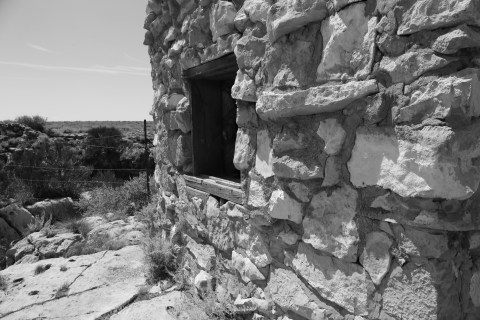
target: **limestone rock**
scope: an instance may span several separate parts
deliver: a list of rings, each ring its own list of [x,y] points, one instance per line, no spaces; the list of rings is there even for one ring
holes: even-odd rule
[[[322,21],[323,53],[321,62],[317,70],[317,81],[324,82],[334,80],[344,80],[349,79],[364,80],[369,74],[372,68],[375,42],[375,29],[377,22],[376,17],[370,18],[366,16],[365,11],[366,3],[362,3],[354,4]]]
[[[320,122],[317,132],[317,135],[324,140],[325,144],[324,151],[329,155],[335,155],[339,153],[342,147],[346,137],[346,132],[338,122],[337,119],[329,118]]]
[[[255,107],[250,106],[249,104],[245,104],[237,102],[237,111],[236,122],[239,128],[240,127],[249,127],[256,128],[258,125],[258,119],[257,115],[255,111]]]
[[[264,58],[266,46],[268,42],[266,38],[259,38],[252,35],[248,34],[239,39],[236,44],[235,50],[234,50],[238,65],[240,69],[248,69],[257,70],[260,66]]]
[[[302,239],[305,243],[311,244],[315,249],[330,253],[340,259],[353,262],[357,260],[357,245],[359,241],[359,235],[357,229],[357,225],[354,219],[356,214],[357,200],[357,192],[352,188],[344,184],[341,188],[333,190],[330,194],[324,191],[314,195],[310,204],[312,211],[307,215],[303,221],[304,233]]]
[[[400,56],[396,57],[392,57],[384,56],[380,63],[380,71],[384,72],[389,75],[393,84],[398,83],[404,83],[409,84],[428,71],[439,69],[447,65],[452,60],[435,55],[433,51],[429,49],[420,49],[407,52]]]
[[[273,157],[272,145],[272,141],[269,135],[268,130],[264,129],[257,132],[257,146],[255,168],[257,173],[258,173],[264,178],[270,177],[274,175],[272,167]]]
[[[51,216],[54,221],[62,221],[76,216],[76,211],[72,199],[68,197],[56,200],[46,200],[38,202],[25,208],[35,216],[40,216],[43,214],[45,215],[45,219],[49,219]]]
[[[112,320],[130,320],[134,319],[151,320],[156,320],[160,319],[165,320],[175,320],[178,318],[171,314],[168,309],[178,307],[182,300],[182,293],[179,291],[172,291],[161,296],[148,300],[139,301],[129,305],[116,314],[114,314],[109,318]]]
[[[250,21],[255,23],[259,22],[264,23],[267,21],[268,9],[270,8],[271,2],[270,0],[246,0],[243,4],[242,9],[248,17]]]
[[[188,249],[195,259],[195,260],[200,268],[208,272],[215,266],[215,251],[213,247],[209,245],[204,245],[197,243],[191,238],[186,247]]]
[[[243,281],[247,283],[252,281],[261,280],[265,280],[265,278],[255,265],[252,263],[250,259],[244,257],[239,253],[233,250],[232,255],[232,264],[234,268],[238,271]]]
[[[364,0],[333,0],[333,4],[336,11],[338,11],[342,9],[344,7],[350,4],[362,1]]]
[[[268,266],[272,261],[272,257],[269,250],[270,250],[269,245],[264,236],[260,234],[258,230],[250,224],[245,224],[244,226],[240,227],[236,230],[236,242],[239,247],[245,250],[246,257],[250,259],[258,268],[264,268]]]
[[[204,294],[205,293],[210,289],[211,289],[212,283],[212,276],[207,272],[203,270],[199,270],[201,271],[196,275],[194,279],[194,283],[195,287],[200,294]]]
[[[451,262],[438,262],[434,260],[428,260],[424,259],[414,263],[408,263],[401,267],[398,266],[394,268],[389,277],[383,292],[383,299],[382,314],[380,318],[389,318],[410,320],[425,319],[457,319],[462,314],[461,305],[458,301],[460,293],[460,286],[455,284],[455,275],[450,269]]]
[[[283,310],[292,312],[301,316],[307,319],[318,320],[323,320],[327,316],[331,316],[331,319],[338,319],[339,314],[332,308],[322,302],[312,293],[307,288],[303,283],[292,271],[284,269],[276,269],[271,272],[268,284],[266,290],[272,298],[274,302],[280,306]]]
[[[382,280],[390,269],[391,259],[389,251],[393,241],[388,237],[386,233],[377,231],[367,234],[365,247],[360,259],[362,265],[370,276],[374,284],[379,285],[381,284]]]
[[[291,262],[292,267],[324,298],[338,305],[356,315],[367,315],[367,281],[364,269],[358,265],[353,263],[347,263],[329,256],[321,256],[315,253],[312,247],[304,243],[300,242],[297,253]]]
[[[213,41],[216,42],[219,37],[230,34],[235,32],[235,28],[234,21],[236,15],[236,11],[234,7],[233,3],[222,0],[213,5],[210,14],[210,28],[212,33]]]
[[[470,280],[470,287],[469,294],[473,304],[476,308],[480,307],[480,271],[477,266],[477,269],[473,274]]]
[[[296,158],[287,155],[280,157],[273,157],[273,171],[275,176],[283,178],[305,180],[321,178],[323,177],[323,165],[314,157]]]
[[[18,233],[25,236],[29,233],[28,225],[34,223],[34,219],[31,213],[17,204],[13,203],[4,207],[0,209],[0,217],[12,228]]]
[[[341,110],[354,101],[379,91],[376,80],[369,80],[367,81],[353,81],[342,84],[327,84],[309,89],[290,92],[263,92],[257,102],[256,110],[262,120],[274,120],[280,118],[316,114],[326,112],[332,112]]]
[[[425,30],[429,30],[457,25],[464,23],[471,25],[480,25],[480,13],[478,1],[472,0],[421,0],[409,2],[410,6],[403,12],[399,26],[397,31],[398,35],[406,35]]]
[[[290,220],[296,223],[301,223],[302,219],[302,205],[298,202],[292,198],[282,190],[275,190],[272,194],[270,199],[270,203],[268,208],[268,212],[271,217],[278,219],[283,219]]]
[[[407,127],[385,128],[375,128],[361,127],[357,129],[356,140],[348,166],[351,176],[351,181],[356,187],[373,186],[377,185],[391,190],[404,197],[417,197],[455,199],[465,199],[471,196],[477,189],[480,182],[480,177],[475,168],[468,164],[470,160],[478,156],[475,148],[477,144],[476,139],[478,129],[474,126],[457,131],[447,127],[427,127],[413,131]],[[458,163],[463,163],[459,168]]]
[[[297,150],[303,149],[307,147],[309,139],[304,132],[302,132],[297,128],[283,128],[281,132],[277,133],[274,139],[273,144],[273,149],[275,154],[280,154],[284,153],[288,151]]]
[[[254,131],[249,129],[245,129],[239,128],[237,132],[237,136],[235,144],[235,149],[233,161],[236,169],[241,170],[245,170],[249,168],[252,163],[254,159],[256,147],[256,135]]]
[[[400,109],[395,120],[398,122],[411,122],[418,123],[428,118],[441,119],[447,119],[447,121],[453,118],[469,119],[480,115],[480,70],[476,69],[465,69],[460,72],[446,77],[431,79],[426,83],[421,79],[404,90],[409,91],[410,100],[408,104]]]
[[[235,299],[234,305],[237,309],[237,313],[242,314],[246,314],[258,311],[259,312],[265,314],[269,314],[270,312],[270,305],[268,301],[263,299],[259,299],[254,297],[252,298],[243,299],[242,300],[241,295],[238,295],[236,301]],[[263,317],[259,319],[265,319]]]
[[[294,245],[300,240],[300,236],[298,234],[291,230],[287,231],[281,231],[278,236],[282,241],[288,245]]]
[[[324,177],[324,179],[322,183],[322,187],[329,187],[334,186],[340,183],[341,179],[341,175],[342,165],[337,157],[328,157],[325,164]]]
[[[328,13],[325,0],[315,1],[317,0],[308,0],[304,1],[296,0],[280,0],[270,7],[268,13],[267,26],[270,43],[274,43],[278,38],[312,22],[324,20]]]
[[[256,86],[253,80],[246,74],[239,70],[238,70],[234,85],[232,87],[232,98],[239,100],[254,102],[258,101],[257,100],[256,91]]]
[[[448,238],[445,233],[433,234],[428,232],[415,229],[407,226],[403,227],[400,225],[393,225],[393,230],[396,236],[399,248],[410,256],[416,256],[424,258],[440,258],[444,253],[448,251]]]
[[[145,281],[144,275],[143,254],[141,248],[137,246],[131,246],[114,252],[101,252],[91,255],[72,257],[68,259],[58,258],[48,260],[49,268],[43,273],[33,276],[37,265],[47,265],[47,261],[43,261],[33,264],[21,264],[12,266],[0,272],[1,276],[7,279],[9,283],[5,296],[0,297],[0,318],[7,320],[19,319],[30,320],[42,318],[47,319],[67,319],[85,320],[100,317],[126,304],[134,299],[138,293],[138,289]],[[65,296],[56,299],[55,295],[64,284],[68,284],[68,291],[64,292]],[[59,271],[63,265],[68,269],[63,272]]]
[[[4,219],[0,218],[0,244],[10,244],[12,241],[17,240],[21,238],[21,234],[18,233],[6,223]]]
[[[101,243],[106,244],[110,242],[114,242],[118,245],[124,246],[131,245],[138,245],[142,243],[145,238],[145,234],[147,230],[147,226],[143,223],[135,220],[132,216],[129,221],[118,220],[101,224],[92,228],[88,235],[87,243]]]
[[[288,186],[291,192],[301,201],[306,203],[310,201],[311,196],[311,192],[309,188],[305,185],[299,182],[289,182]]]
[[[248,202],[247,200],[248,205],[255,207],[265,207],[268,203],[265,193],[262,187],[262,185],[255,177],[251,177],[250,182],[248,196]]]
[[[177,125],[178,128],[184,133],[188,133],[190,132],[192,128],[191,117],[191,108],[187,98],[185,97],[178,102],[176,110],[174,114],[175,114],[175,121]]]
[[[432,49],[437,52],[444,54],[454,54],[459,50],[465,48],[469,48],[480,47],[480,33],[474,30],[466,25],[462,25],[456,28],[439,37],[434,41],[432,45]]]

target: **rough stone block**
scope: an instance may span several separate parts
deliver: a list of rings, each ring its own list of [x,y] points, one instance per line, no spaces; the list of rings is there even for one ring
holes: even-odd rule
[[[425,30],[430,30],[458,25],[465,23],[478,26],[480,25],[480,4],[475,0],[420,0],[408,2],[409,6],[403,11],[397,33],[400,35],[406,35]]]
[[[428,232],[415,229],[410,227],[398,225],[393,225],[394,234],[396,235],[398,246],[401,250],[410,256],[416,256],[424,258],[439,258],[448,251],[448,238],[446,233],[433,234]]]
[[[309,89],[290,92],[263,92],[257,102],[256,110],[259,116],[264,120],[273,120],[281,118],[303,115],[310,115],[327,112],[332,112],[341,110],[354,101],[364,97],[378,92],[378,86],[376,80],[369,80],[367,81],[353,81],[342,84],[327,84]]]
[[[253,161],[255,155],[256,145],[256,134],[253,130],[239,128],[237,132],[233,162],[235,166],[238,170],[244,170],[248,169]]]
[[[330,155],[336,155],[340,152],[346,137],[346,132],[343,128],[338,122],[338,120],[333,118],[329,118],[321,121],[317,130],[317,135],[324,140],[325,143],[324,152]]]
[[[432,45],[432,49],[436,52],[444,54],[454,54],[459,50],[465,48],[469,48],[480,47],[480,33],[466,25],[462,25],[456,28],[439,37],[434,41]]]
[[[270,42],[273,43],[280,37],[312,22],[324,20],[323,19],[327,16],[328,12],[325,0],[308,0],[304,1],[298,0],[280,0],[270,7],[268,13],[267,26]]]
[[[250,182],[248,190],[248,196],[247,203],[249,206],[256,207],[264,207],[268,205],[268,201],[267,201],[265,193],[262,186],[261,182],[256,179],[259,179],[251,175],[250,180]]]
[[[355,221],[357,202],[357,191],[347,185],[344,185],[339,188],[334,190],[330,193],[323,191],[313,196],[310,205],[312,210],[303,220],[304,233],[302,239],[306,243],[312,245],[315,249],[327,252],[342,260],[354,262],[357,260],[357,256],[359,237],[357,225]]]
[[[336,304],[356,315],[367,315],[367,280],[365,270],[357,264],[343,262],[335,258],[328,256],[322,256],[317,254],[312,247],[300,241],[297,253],[290,263],[294,270],[306,280],[323,298]]]
[[[284,219],[292,221],[298,224],[302,222],[303,215],[302,210],[302,204],[298,202],[292,198],[286,193],[282,190],[275,190],[272,194],[270,199],[270,203],[268,208],[268,212],[271,217],[277,219]]]
[[[238,69],[236,77],[235,82],[231,89],[231,95],[233,99],[242,100],[244,101],[255,102],[257,101],[256,88],[255,81],[246,74],[239,70]]]
[[[417,197],[455,199],[465,199],[471,196],[477,189],[480,181],[480,177],[476,167],[472,165],[472,159],[478,157],[479,152],[476,148],[479,128],[472,126],[462,130],[454,131],[448,127],[433,127],[427,126],[419,130],[413,130],[408,127],[384,128],[375,128],[361,127],[357,129],[356,140],[348,166],[351,176],[351,182],[357,187],[373,186],[377,185],[395,192],[404,197]]]
[[[383,279],[389,270],[391,263],[391,258],[389,250],[392,245],[393,241],[388,237],[386,233],[375,231],[367,234],[365,247],[361,256],[360,257],[360,262],[370,276],[374,284],[380,285]]]
[[[247,283],[252,281],[261,280],[265,280],[265,278],[255,265],[252,263],[250,259],[244,257],[239,253],[234,250],[232,253],[232,265],[239,273],[243,281]]]
[[[287,155],[280,157],[273,157],[273,172],[275,176],[282,178],[293,179],[306,180],[322,178],[324,172],[323,163],[319,162],[317,158],[311,155],[303,157],[293,157]]]
[[[465,69],[460,72],[444,77],[434,79],[428,78],[424,81],[420,80],[405,88],[405,90],[410,98],[409,103],[405,106],[400,108],[397,115],[394,120],[399,123],[404,122],[419,123],[428,118],[440,119],[449,121],[459,119],[466,120],[480,115],[480,69]]]
[[[385,56],[381,61],[379,70],[389,75],[390,79],[393,84],[398,83],[402,83],[409,84],[419,78],[420,76],[428,71],[439,69],[450,63],[452,59],[441,57],[437,55],[430,49],[421,49],[407,52],[401,56],[395,57],[389,57]]]
[[[272,141],[270,137],[267,129],[263,129],[257,132],[257,146],[255,168],[257,173],[258,173],[264,178],[270,177],[274,175],[272,167],[273,159]]]
[[[215,254],[215,250],[212,246],[208,245],[203,245],[197,243],[191,238],[186,247],[190,252],[196,260],[197,265],[203,270],[209,272],[215,265],[215,261],[216,257]]]
[[[236,11],[234,7],[233,3],[221,0],[212,6],[210,13],[210,28],[212,33],[213,41],[216,42],[219,37],[230,34],[235,33],[235,29],[234,20],[236,15]]]
[[[332,16],[322,21],[323,53],[321,62],[317,70],[317,81],[323,82],[334,80],[344,80],[349,79],[364,80],[370,73],[373,63],[377,19],[374,17],[369,18],[365,12],[366,3],[354,4]]]

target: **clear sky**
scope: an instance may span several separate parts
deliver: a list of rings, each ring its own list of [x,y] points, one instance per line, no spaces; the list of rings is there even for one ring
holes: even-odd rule
[[[144,34],[143,24],[147,0],[0,0],[0,120],[12,119],[21,115],[41,115],[52,121],[99,120],[151,120],[149,113],[153,98],[147,47],[142,45]]]

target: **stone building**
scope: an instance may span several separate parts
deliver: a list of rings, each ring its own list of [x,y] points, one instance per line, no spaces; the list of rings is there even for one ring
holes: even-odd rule
[[[248,319],[405,319],[480,319],[480,121],[480,0],[148,0],[145,41],[151,58],[154,99],[152,113],[156,126],[156,181],[161,193],[160,208],[171,224],[186,220],[187,247],[192,258],[188,269],[197,284],[206,283],[219,295],[233,300]]]

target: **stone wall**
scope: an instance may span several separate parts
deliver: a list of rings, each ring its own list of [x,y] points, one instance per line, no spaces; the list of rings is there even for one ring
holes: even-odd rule
[[[480,0],[235,0],[231,2],[211,0],[148,0],[145,43],[149,48],[155,97],[152,112],[156,125],[156,180],[161,192],[160,206],[165,217],[174,223],[186,218],[188,229],[184,235],[193,262],[189,268],[198,285],[215,277],[214,289],[218,295],[234,300],[238,310],[250,319],[405,319],[480,319],[480,123]],[[233,52],[239,68],[231,96],[237,100],[237,140],[233,162],[242,174],[241,184],[245,195],[243,206],[200,192],[193,196],[187,190],[183,174],[192,171],[191,114],[188,85],[182,78],[182,71]]]

